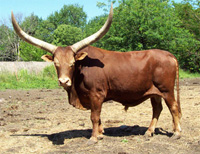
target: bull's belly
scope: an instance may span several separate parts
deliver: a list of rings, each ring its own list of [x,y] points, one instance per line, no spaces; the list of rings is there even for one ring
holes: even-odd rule
[[[131,92],[123,93],[124,92],[114,93],[109,93],[112,94],[107,97],[110,101],[111,100],[121,103],[123,105],[128,107],[135,106],[154,96],[156,95],[160,95],[161,96],[159,91],[151,90],[144,92],[139,92],[135,93]]]
[[[111,100],[118,102],[125,106],[131,107],[132,106],[136,106],[143,102],[149,98],[153,96],[147,96],[139,98],[135,99],[137,98],[132,98],[131,96],[128,98],[124,98],[124,99],[119,97],[115,97],[110,99]]]
[[[145,96],[147,97],[142,97],[139,99],[127,99],[129,100],[125,99],[119,99],[113,98],[112,100],[120,103],[125,106],[129,107],[133,106],[137,106],[138,105],[146,100],[152,96]]]

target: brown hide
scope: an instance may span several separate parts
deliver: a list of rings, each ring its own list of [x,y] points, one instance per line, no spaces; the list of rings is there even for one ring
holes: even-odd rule
[[[177,62],[175,57],[170,53],[166,51],[155,49],[151,50],[127,52],[125,53],[113,51],[108,51],[95,47],[89,46],[84,49],[78,52],[87,52],[88,56],[84,59],[80,61],[76,62],[75,69],[75,73],[73,79],[72,88],[70,92],[68,92],[69,96],[69,102],[77,108],[84,109],[91,109],[91,106],[95,99],[102,100],[100,101],[114,100],[121,103],[127,107],[134,106],[155,95],[158,95],[164,98],[165,92],[170,92],[174,91],[174,87],[176,75],[176,68]]]

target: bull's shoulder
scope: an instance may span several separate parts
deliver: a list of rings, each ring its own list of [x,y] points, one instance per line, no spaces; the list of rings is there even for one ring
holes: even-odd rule
[[[81,50],[80,52],[87,52],[88,53],[88,57],[95,59],[94,58],[98,59],[96,58],[100,59],[104,57],[106,50],[99,48],[91,46],[87,46],[87,47]]]

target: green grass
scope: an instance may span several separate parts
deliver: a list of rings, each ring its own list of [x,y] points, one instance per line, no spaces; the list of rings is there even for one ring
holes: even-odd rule
[[[43,71],[38,74],[34,73],[29,74],[26,70],[22,70],[20,71],[16,74],[6,73],[0,74],[0,90],[11,89],[44,89],[42,88],[50,89],[54,89],[60,87],[58,86],[57,77],[54,66],[47,66]]]
[[[181,79],[186,78],[200,78],[200,74],[198,73],[191,73],[188,71],[184,71],[181,69],[180,68],[179,74]]]
[[[59,88],[57,78],[57,74],[56,74],[54,66],[53,65],[47,67],[41,72],[38,74],[33,73],[31,74],[24,70],[21,71],[16,74],[6,73],[0,74],[0,90],[11,89],[54,89]],[[195,73],[195,74],[184,71],[180,69],[180,77],[181,79],[186,78],[195,78],[200,77],[200,75],[199,73]]]

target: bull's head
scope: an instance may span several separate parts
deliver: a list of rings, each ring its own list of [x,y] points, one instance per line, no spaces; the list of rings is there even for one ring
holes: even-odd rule
[[[111,7],[109,15],[107,20],[103,27],[98,31],[92,35],[70,46],[64,47],[58,47],[33,37],[29,35],[22,30],[17,23],[15,18],[12,11],[12,14],[11,12],[13,26],[16,32],[20,37],[20,38],[29,43],[35,46],[45,50],[51,53],[54,56],[45,55],[41,57],[46,61],[53,61],[57,71],[58,78],[60,85],[64,87],[66,89],[72,85],[72,77],[74,70],[74,66],[76,61],[84,59],[87,55],[87,53],[85,52],[77,52],[89,45],[95,42],[105,35],[109,29],[110,25],[111,25],[113,13],[113,8],[111,3]]]

